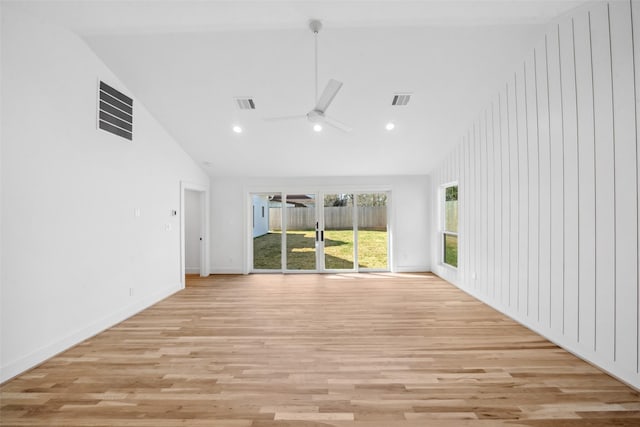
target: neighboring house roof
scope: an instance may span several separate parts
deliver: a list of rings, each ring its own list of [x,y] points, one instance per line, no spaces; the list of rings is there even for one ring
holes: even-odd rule
[[[303,194],[299,195],[293,194],[288,194],[286,198],[286,203],[294,205],[294,207],[308,207],[309,204],[315,204],[315,198],[311,196]],[[270,201],[275,202],[282,202],[282,194],[277,194],[270,197]]]

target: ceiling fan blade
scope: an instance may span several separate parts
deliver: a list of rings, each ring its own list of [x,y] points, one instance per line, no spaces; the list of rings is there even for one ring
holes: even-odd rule
[[[330,79],[322,94],[318,100],[314,110],[324,113],[329,106],[340,89],[342,87],[343,83],[333,79]]]
[[[280,116],[263,118],[263,120],[268,121],[283,121],[301,119],[305,118],[308,116],[305,114],[297,114],[299,115]]]
[[[335,119],[325,115],[324,117],[323,115],[323,121],[327,124],[336,128],[344,132],[351,132],[352,128],[349,126]]]

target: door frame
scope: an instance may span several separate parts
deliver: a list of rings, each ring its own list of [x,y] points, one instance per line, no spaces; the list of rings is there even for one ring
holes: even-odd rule
[[[209,200],[209,191],[208,187],[198,184],[186,181],[180,181],[180,256],[181,288],[185,288],[185,276],[186,270],[185,261],[185,241],[186,237],[185,228],[185,201],[186,191],[194,191],[199,193],[200,209],[200,233],[201,237],[200,246],[200,277],[207,277],[209,274],[209,218],[210,211]]]
[[[366,185],[346,186],[336,185],[320,186],[316,185],[298,186],[272,185],[244,186],[244,195],[245,237],[243,246],[244,256],[243,274],[255,273],[260,274],[285,274],[324,273],[334,274],[339,273],[368,272],[395,272],[393,248],[393,190],[391,186]],[[283,268],[276,270],[253,270],[253,228],[251,211],[252,207],[252,196],[258,194],[275,194],[280,193],[284,199],[286,194],[315,194],[317,198],[316,203],[316,216],[324,216],[318,211],[324,207],[324,202],[320,207],[320,198],[324,199],[324,194],[350,194],[387,193],[387,270],[369,269],[362,269],[358,268],[357,232],[354,231],[355,258],[353,270],[324,270],[324,251],[321,255],[316,244],[316,270],[287,270]],[[283,254],[282,267],[286,266],[286,254]],[[285,234],[283,229],[282,245],[284,245]],[[282,220],[283,226],[285,221],[284,214]]]

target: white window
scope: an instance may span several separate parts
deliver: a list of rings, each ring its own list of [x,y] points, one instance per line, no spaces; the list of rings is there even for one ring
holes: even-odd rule
[[[441,196],[442,213],[441,215],[442,257],[441,259],[444,264],[457,268],[458,264],[458,184],[448,184],[442,187]]]

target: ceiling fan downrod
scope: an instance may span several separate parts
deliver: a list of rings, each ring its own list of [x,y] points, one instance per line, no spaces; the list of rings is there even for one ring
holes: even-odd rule
[[[314,103],[318,103],[318,34],[322,27],[322,21],[313,19],[309,21],[309,26],[311,30],[314,34],[314,44],[315,76],[315,96]]]

